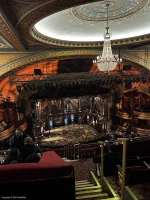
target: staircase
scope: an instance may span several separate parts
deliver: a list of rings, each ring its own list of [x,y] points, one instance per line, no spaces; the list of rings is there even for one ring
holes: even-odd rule
[[[107,193],[103,193],[102,189],[100,185],[100,184],[95,186],[94,184],[90,183],[90,181],[86,180],[82,180],[80,181],[76,181],[75,183],[76,199],[76,200],[80,199],[81,200],[95,200],[106,199],[108,198],[108,194]]]

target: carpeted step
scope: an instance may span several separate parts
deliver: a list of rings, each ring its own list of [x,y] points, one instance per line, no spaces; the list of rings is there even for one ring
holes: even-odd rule
[[[90,194],[101,193],[103,191],[100,189],[96,189],[94,190],[93,188],[92,190],[88,190],[76,192],[76,196],[79,195],[86,194]]]
[[[89,187],[94,186],[94,184],[88,183],[86,184],[77,185],[74,187],[78,188],[82,188],[81,187],[83,188],[85,187]]]
[[[78,181],[74,181],[77,183],[88,181],[89,180],[80,180]]]
[[[76,187],[77,185],[81,185],[90,184],[90,182],[88,181],[85,181],[81,182],[75,182]]]
[[[101,189],[101,187],[97,186],[89,186],[91,187],[87,186],[89,187],[76,187],[75,189],[76,191],[80,191],[83,190],[81,191],[88,190],[97,189]]]
[[[108,194],[106,193],[101,193],[99,194],[94,194],[86,195],[76,196],[76,200],[79,199],[81,200],[86,199],[91,199],[89,198],[94,199],[98,199],[96,198],[101,199],[108,198]]]

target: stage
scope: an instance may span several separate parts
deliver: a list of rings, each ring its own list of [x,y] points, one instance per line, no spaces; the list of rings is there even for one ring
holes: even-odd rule
[[[44,132],[43,136],[40,137],[38,143],[43,146],[50,146],[71,145],[75,144],[88,142],[93,140],[97,139],[103,135],[103,133],[98,133],[95,129],[88,125],[80,124],[82,125],[75,124],[73,125],[68,125],[55,128],[49,131],[50,130],[44,131]]]

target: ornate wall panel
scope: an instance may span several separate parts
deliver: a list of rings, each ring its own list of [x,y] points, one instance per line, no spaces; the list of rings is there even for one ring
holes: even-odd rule
[[[4,65],[5,65],[14,61],[22,57],[27,56],[27,54],[22,54],[24,53],[19,54],[15,53],[16,54],[0,54],[0,68]]]
[[[6,64],[1,66],[0,71],[0,76],[1,76],[6,73],[7,73],[12,70],[25,66],[29,65],[33,63],[36,63],[40,61],[46,60],[50,60],[61,59],[86,57],[90,58],[94,58],[102,52],[95,50],[75,50],[73,51],[66,51],[52,52],[48,52],[33,54],[23,55],[18,55],[19,56],[20,56],[20,59],[13,59],[9,64],[8,61],[4,62],[8,64]],[[148,62],[147,66],[143,65],[145,64],[145,60],[142,57],[138,56],[133,52],[122,52],[121,55],[122,58],[141,65],[147,67],[145,68],[150,69],[150,63]],[[6,56],[6,53],[4,56],[5,56],[9,59],[10,56],[11,58],[11,54]],[[13,54],[12,57],[14,56]],[[17,53],[16,55],[17,56]]]

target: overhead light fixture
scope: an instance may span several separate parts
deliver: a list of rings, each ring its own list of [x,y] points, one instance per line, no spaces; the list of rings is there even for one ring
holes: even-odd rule
[[[102,55],[97,56],[97,59],[95,60],[93,60],[93,64],[97,64],[98,67],[100,71],[109,72],[109,71],[113,71],[116,67],[118,63],[122,62],[122,59],[117,56],[119,55],[113,55],[112,52],[110,37],[109,29],[108,16],[108,9],[111,4],[108,2],[106,2],[107,16],[106,28],[106,32],[105,34],[103,48]]]

